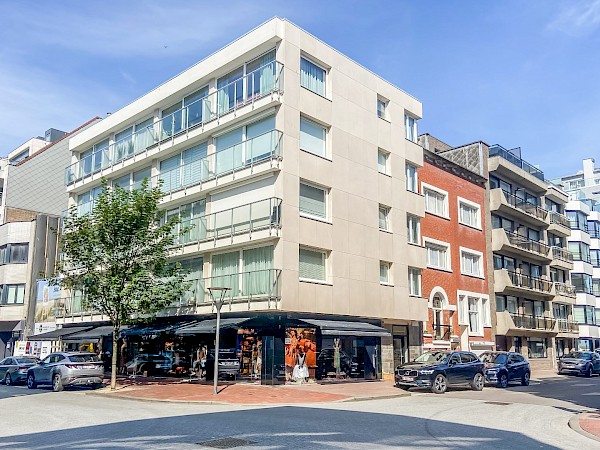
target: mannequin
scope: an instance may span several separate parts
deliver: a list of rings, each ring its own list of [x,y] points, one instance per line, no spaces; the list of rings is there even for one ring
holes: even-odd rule
[[[303,382],[307,382],[309,375],[308,368],[305,363],[306,358],[306,354],[301,348],[297,355],[297,363],[294,368],[293,373],[293,377],[294,381],[302,383]]]

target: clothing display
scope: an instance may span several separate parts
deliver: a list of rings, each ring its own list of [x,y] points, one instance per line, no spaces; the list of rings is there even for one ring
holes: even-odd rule
[[[309,378],[309,373],[308,368],[305,363],[306,354],[300,352],[297,357],[298,362],[295,366],[293,370],[293,379],[300,382],[305,381]]]

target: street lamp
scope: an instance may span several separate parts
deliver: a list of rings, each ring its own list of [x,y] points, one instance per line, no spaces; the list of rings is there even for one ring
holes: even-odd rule
[[[214,372],[213,375],[214,380],[213,383],[213,394],[216,395],[218,394],[218,379],[219,371],[218,373],[219,351],[220,325],[220,312],[222,307],[224,303],[224,299],[226,294],[232,288],[224,287],[209,287],[208,289],[211,300],[215,306],[217,311],[216,333],[215,350]],[[218,298],[215,297],[215,293]]]

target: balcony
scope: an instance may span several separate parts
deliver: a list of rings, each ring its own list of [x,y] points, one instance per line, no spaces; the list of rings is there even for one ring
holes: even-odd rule
[[[515,233],[500,228],[493,230],[492,235],[493,251],[496,252],[500,251],[507,252],[518,255],[525,258],[547,263],[552,259],[550,253],[550,247],[538,241],[529,240],[525,237]]]
[[[513,313],[505,310],[496,313],[497,320],[496,335],[517,335],[525,333],[529,336],[543,336],[556,335],[558,332],[556,324],[556,319],[548,317],[530,315]]]
[[[548,231],[564,236],[569,236],[571,231],[570,226],[570,222],[568,218],[564,215],[550,210],[549,215],[549,226]]]
[[[277,93],[281,93],[283,88],[283,65],[276,60],[266,65],[225,86],[155,122],[155,123],[103,148],[99,148],[93,153],[68,166],[65,170],[65,184],[68,186],[142,153],[147,153],[149,149],[156,145],[186,133],[193,129],[202,128],[207,124],[233,112],[262,98]]]
[[[489,156],[491,157],[498,156],[503,159],[511,163],[539,180],[544,181],[544,173],[539,169],[522,159],[513,152],[506,149],[499,145],[494,145],[489,147]],[[518,150],[520,154],[520,147],[512,150]]]
[[[553,286],[552,282],[544,279],[506,270],[506,269],[494,270],[494,289],[496,293],[507,292],[512,292],[523,295],[533,295],[547,297],[553,297],[552,290]]]
[[[557,324],[558,328],[558,332],[561,334],[576,334],[576,336],[579,332],[579,325],[575,322],[570,320],[564,319],[556,319]]]
[[[278,235],[281,227],[281,206],[282,200],[278,198],[269,198],[263,200],[243,205],[191,219],[182,219],[181,225],[190,229],[177,239],[176,245],[181,248],[178,254],[185,254],[203,252],[221,246],[243,243],[249,240],[256,241],[262,239],[267,239]]]
[[[552,266],[556,266],[566,270],[573,270],[573,255],[568,249],[561,247],[555,246],[551,246],[551,252],[552,260],[550,264]]]
[[[560,282],[554,282],[552,292],[554,295],[553,301],[561,303],[570,304],[575,304],[576,298],[576,290],[575,286]]]
[[[491,206],[491,210],[505,213],[509,217],[518,217],[522,222],[538,226],[543,226],[547,225],[548,210],[528,202],[521,198],[502,190],[501,188],[497,188],[490,191]]]

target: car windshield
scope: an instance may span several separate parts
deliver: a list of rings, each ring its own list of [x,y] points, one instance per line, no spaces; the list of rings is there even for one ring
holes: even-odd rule
[[[504,364],[506,364],[507,360],[507,354],[505,353],[485,353],[480,356],[481,361],[485,363]]]
[[[445,352],[426,352],[421,355],[415,359],[415,362],[420,363],[436,363],[445,362],[449,357],[451,353]]]
[[[564,357],[568,358],[581,359],[587,360],[591,360],[591,355],[590,353],[576,352],[571,352]]]
[[[84,354],[80,354],[82,355],[70,355],[69,358],[71,362],[96,362],[100,361],[100,360],[97,355],[93,354],[88,354],[90,355]]]
[[[16,358],[17,363],[20,364],[32,364],[37,363],[38,360],[35,358]]]

